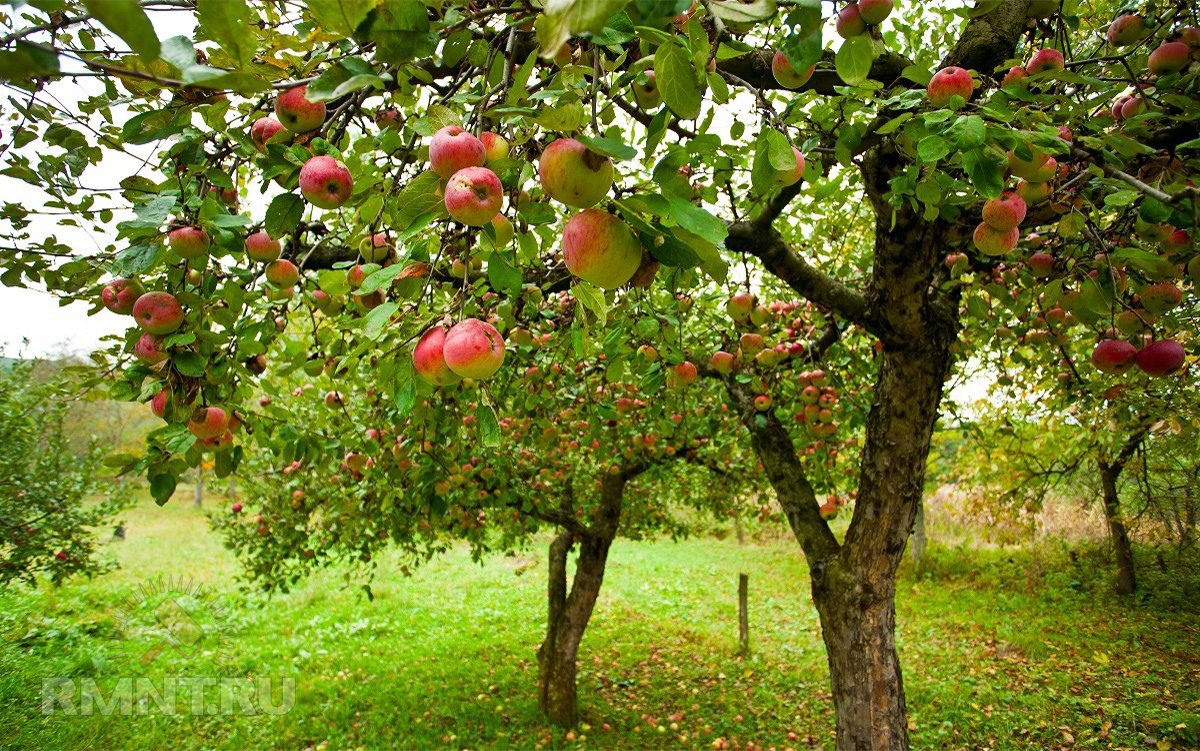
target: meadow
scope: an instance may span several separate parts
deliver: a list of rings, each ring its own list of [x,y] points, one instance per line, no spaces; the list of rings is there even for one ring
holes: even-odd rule
[[[223,500],[211,498],[200,512],[181,495],[161,509],[146,499],[124,515],[128,538],[106,545],[120,567],[95,579],[0,592],[0,749],[359,749],[650,748],[831,749],[833,720],[824,653],[802,558],[790,539],[618,542],[580,656],[581,726],[571,733],[548,729],[537,711],[535,653],[545,624],[545,546],[475,563],[463,548],[404,575],[397,561],[382,559],[369,598],[348,570],[324,570],[285,595],[267,596],[241,587],[236,561],[208,528],[204,512],[222,513]],[[1110,567],[1097,547],[1046,542],[1022,548],[947,547],[934,539],[919,569],[906,562],[899,584],[897,625],[914,749],[1200,748],[1200,624],[1195,585],[1144,565],[1144,593],[1129,601],[1110,595]],[[132,675],[156,686],[171,677],[293,680],[294,702],[284,714],[191,712],[185,694],[171,708],[126,706],[84,716],[42,711],[43,679],[64,678],[109,696]],[[751,655],[737,654],[737,573],[750,573]],[[172,639],[164,599],[192,614],[196,638]]]

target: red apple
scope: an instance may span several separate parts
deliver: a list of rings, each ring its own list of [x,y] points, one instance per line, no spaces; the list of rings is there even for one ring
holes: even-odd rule
[[[573,275],[605,289],[615,289],[628,282],[641,265],[642,246],[627,224],[618,217],[598,209],[586,209],[574,215],[566,224],[562,238],[565,265]]]
[[[160,335],[170,333],[178,329],[184,318],[184,311],[174,296],[164,291],[153,291],[142,294],[135,303],[132,310],[133,316],[143,330],[149,333]]]
[[[160,337],[150,333],[143,333],[135,343],[133,353],[136,358],[144,363],[151,365],[165,361],[168,357],[167,352],[162,349]]]
[[[414,348],[412,359],[414,367],[419,377],[435,386],[442,386],[451,385],[459,381],[460,377],[447,366],[443,351],[446,335],[446,329],[440,325],[436,325],[422,335]]]
[[[1020,235],[1018,227],[1005,232],[994,229],[985,223],[980,223],[974,232],[973,237],[974,246],[983,253],[990,256],[997,256],[1009,253],[1017,244]]]
[[[109,310],[117,314],[126,315],[132,313],[135,302],[145,291],[136,279],[117,278],[105,285],[101,292],[101,299],[104,306]]]
[[[471,167],[482,167],[486,160],[486,149],[481,140],[458,125],[444,126],[434,134],[430,143],[429,154],[431,169],[444,179],[449,179],[460,170]]]
[[[279,258],[281,251],[281,245],[278,240],[272,238],[264,231],[260,230],[248,236],[244,241],[247,255],[253,261],[268,263]]]
[[[1029,257],[1028,263],[1034,275],[1040,278],[1045,278],[1050,276],[1053,271],[1055,260],[1053,256],[1044,252],[1037,252]]]
[[[259,151],[264,151],[266,144],[272,137],[281,132],[287,132],[285,126],[273,117],[265,116],[256,120],[251,127],[250,136],[251,140]]]
[[[725,351],[718,351],[711,356],[710,365],[716,372],[727,375],[733,372],[735,365],[735,358],[733,354]]]
[[[454,220],[469,226],[482,226],[491,222],[500,210],[503,197],[503,188],[497,175],[490,169],[483,167],[466,167],[454,173],[448,182],[444,191],[444,201],[447,211]]]
[[[968,71],[956,66],[951,66],[940,70],[935,73],[927,87],[927,95],[931,104],[936,107],[944,107],[948,105],[954,96],[960,96],[965,100],[969,100],[974,91],[975,85],[971,75]]]
[[[508,158],[510,151],[510,144],[505,138],[493,132],[488,131],[481,134],[480,139],[485,151],[485,164],[491,164]]]
[[[290,89],[279,95],[277,99],[275,109],[279,122],[289,131],[293,133],[304,133],[318,128],[323,124],[326,113],[326,106],[324,102],[312,102],[306,98],[306,86],[302,85]]]
[[[801,152],[797,148],[793,146],[793,150],[796,160],[796,165],[792,170],[775,171],[773,177],[774,184],[779,187],[786,187],[794,184],[802,178],[805,167],[805,159]]]
[[[893,0],[858,0],[859,12],[862,19],[868,24],[875,25],[879,25],[891,14],[894,5]]]
[[[698,378],[698,371],[695,365],[689,361],[683,361],[672,368],[668,373],[668,380],[673,387],[685,387],[694,383]]]
[[[1157,377],[1171,374],[1183,366],[1186,356],[1185,350],[1177,341],[1165,339],[1150,343],[1137,353],[1136,360],[1138,367],[1148,375]]]
[[[1033,75],[1048,71],[1061,71],[1065,69],[1065,59],[1062,53],[1058,50],[1051,48],[1041,49],[1034,53],[1025,67],[1028,74]]]
[[[1001,81],[1001,89],[1016,84],[1027,76],[1028,72],[1024,67],[1018,66],[1012,66],[1007,72]]]
[[[1012,173],[1032,183],[1045,183],[1053,178],[1057,170],[1057,161],[1051,156],[1035,149],[1031,149],[1031,158],[1027,161],[1013,151],[1008,151],[1008,163]]]
[[[229,420],[228,414],[222,409],[218,407],[198,407],[192,414],[188,422],[188,428],[197,438],[204,439],[215,438],[228,430]]]
[[[1100,341],[1093,351],[1091,358],[1092,364],[1100,371],[1111,374],[1119,374],[1124,372],[1132,366],[1137,355],[1137,351],[1132,344],[1126,341],[1117,339],[1105,339]]]
[[[657,109],[661,104],[661,95],[657,86],[656,75],[653,69],[640,72],[632,83],[631,87],[634,99],[639,108],[646,111]]]
[[[845,39],[860,35],[866,32],[867,24],[862,17],[858,2],[851,1],[845,5],[838,14],[835,28],[837,33]]]
[[[171,393],[169,389],[164,387],[152,399],[150,403],[152,412],[159,418],[163,418],[165,414],[167,406]]]
[[[329,155],[313,156],[304,163],[299,176],[299,185],[304,198],[317,207],[325,209],[334,209],[343,205],[353,192],[353,180],[350,172],[344,164]]]
[[[808,67],[804,72],[797,72],[783,52],[776,52],[772,59],[771,67],[774,78],[783,87],[789,89],[799,89],[808,81],[815,70],[815,64]]]
[[[446,366],[457,375],[464,378],[483,379],[489,378],[499,370],[505,355],[505,345],[499,332],[490,324],[474,318],[468,318],[453,326],[445,336],[442,351]]]
[[[742,292],[732,295],[726,305],[726,312],[735,323],[743,324],[750,321],[751,314],[757,305],[756,297],[752,294],[748,292]]]
[[[1027,205],[1035,205],[1049,199],[1053,194],[1053,186],[1047,182],[1031,182],[1022,179],[1018,181],[1016,192]]]
[[[1158,315],[1166,312],[1178,306],[1182,301],[1183,295],[1181,290],[1174,284],[1170,282],[1160,282],[1148,285],[1141,290],[1141,298],[1143,307],[1153,315]]]
[[[1191,50],[1184,42],[1164,42],[1149,55],[1148,65],[1150,72],[1156,75],[1162,75],[1181,71],[1188,67],[1191,57]]]
[[[201,257],[207,253],[210,245],[210,239],[206,232],[198,227],[190,226],[184,226],[172,230],[168,235],[168,243],[172,251],[182,258],[190,260]]]
[[[1012,192],[1005,192],[1000,197],[986,201],[982,211],[982,220],[990,227],[1001,232],[1007,232],[1019,226],[1026,216],[1027,210],[1025,201],[1018,195]]]
[[[1115,19],[1107,31],[1107,40],[1113,47],[1122,47],[1132,45],[1141,39],[1145,31],[1145,23],[1143,18],[1136,14],[1124,14]]]
[[[613,184],[614,172],[611,160],[589,149],[577,140],[569,138],[560,138],[546,147],[541,156],[539,164],[539,178],[544,191],[551,198],[569,206],[582,209],[592,207],[606,196]]]
[[[294,287],[299,280],[299,270],[295,264],[286,259],[277,259],[266,266],[265,275],[268,282],[282,288]]]

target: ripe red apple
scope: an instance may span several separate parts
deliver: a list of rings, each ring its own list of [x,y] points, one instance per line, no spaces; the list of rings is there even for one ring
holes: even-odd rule
[[[771,67],[774,78],[783,87],[789,89],[799,89],[808,81],[815,70],[815,64],[800,72],[796,71],[786,56],[783,52],[776,52],[772,59]]]
[[[167,352],[162,349],[160,337],[150,333],[143,333],[135,343],[133,353],[136,358],[144,363],[151,365],[165,361],[168,357]]]
[[[1183,42],[1164,42],[1149,55],[1148,64],[1150,72],[1156,75],[1162,75],[1181,71],[1189,66],[1191,58],[1191,49]]]
[[[101,291],[101,301],[108,310],[121,315],[127,315],[132,312],[135,302],[145,291],[136,279],[117,278],[106,284]]]
[[[429,329],[418,341],[414,349],[412,358],[414,367],[418,375],[424,380],[436,386],[442,386],[451,385],[459,381],[460,377],[447,366],[443,351],[446,335],[446,329],[440,324]]]
[[[744,357],[748,358],[752,357],[765,348],[765,341],[761,334],[755,333],[743,333],[739,339],[739,345]]]
[[[306,86],[302,85],[288,90],[278,96],[275,109],[279,122],[288,130],[293,133],[304,133],[318,128],[323,124],[326,113],[326,106],[324,102],[313,102],[306,98]]]
[[[1028,72],[1024,67],[1018,66],[1013,66],[1007,71],[1000,84],[1002,89],[1003,88],[1016,84],[1027,76]]]
[[[1062,53],[1058,50],[1051,48],[1041,49],[1034,53],[1025,67],[1028,74],[1033,75],[1048,71],[1061,71],[1065,69],[1065,59]]]
[[[586,209],[571,217],[564,227],[562,241],[565,265],[572,274],[588,282],[605,289],[615,289],[628,282],[641,265],[642,246],[627,224],[619,218],[599,209]]]
[[[994,229],[985,223],[979,223],[973,235],[973,241],[976,248],[986,255],[993,256],[1005,255],[1014,249],[1020,236],[1018,227],[1005,232]]]
[[[503,197],[503,188],[497,175],[490,169],[483,167],[467,167],[454,173],[448,182],[444,191],[444,201],[447,211],[454,220],[469,226],[482,226],[491,222],[500,210]]]
[[[267,232],[260,230],[248,236],[244,242],[248,258],[254,261],[268,263],[278,259],[281,253],[281,245],[278,240],[271,238]]]
[[[735,365],[735,356],[729,352],[723,351],[717,351],[710,359],[710,365],[716,372],[727,375],[733,372]]]
[[[287,132],[286,127],[275,118],[269,116],[265,116],[256,120],[251,127],[250,136],[251,140],[259,151],[264,151],[266,144],[272,137],[281,132]]]
[[[560,138],[553,142],[543,151],[539,163],[539,178],[544,191],[551,198],[572,207],[583,209],[593,206],[604,198],[612,187],[614,172],[611,160],[589,149],[577,140],[569,138]]]
[[[207,253],[210,245],[210,239],[206,232],[198,227],[189,226],[175,228],[168,235],[168,243],[172,251],[182,258],[190,260],[201,257]]]
[[[282,288],[294,287],[299,280],[299,270],[296,265],[289,260],[285,259],[277,259],[267,265],[265,272],[265,276],[268,282]]]
[[[1143,18],[1136,14],[1124,14],[1115,19],[1107,31],[1107,40],[1113,47],[1122,47],[1132,45],[1141,39],[1145,31],[1145,23]]]
[[[1055,264],[1055,260],[1053,256],[1044,252],[1037,252],[1029,257],[1028,263],[1034,275],[1040,278],[1045,278],[1051,276]]]
[[[868,24],[875,25],[879,25],[891,14],[894,5],[893,0],[858,0],[859,12],[862,19]]]
[[[188,422],[188,428],[197,438],[204,439],[214,438],[219,436],[227,430],[229,425],[229,417],[224,409],[217,407],[198,407],[192,414]]]
[[[175,331],[182,324],[184,317],[184,311],[174,296],[164,291],[153,291],[142,294],[135,303],[132,310],[133,316],[143,330],[152,334],[162,335]]]
[[[751,314],[757,306],[757,301],[755,296],[748,292],[742,292],[732,295],[726,305],[726,312],[735,323],[744,324],[750,321]]]
[[[689,361],[685,360],[672,368],[668,373],[669,384],[677,388],[689,386],[695,382],[698,378],[698,371],[695,365]]]
[[[1190,233],[1186,230],[1180,229],[1175,229],[1160,242],[1160,245],[1165,252],[1170,253],[1182,253],[1190,249],[1192,244]]]
[[[1148,285],[1141,290],[1141,298],[1143,306],[1150,314],[1158,315],[1164,313],[1178,306],[1182,301],[1183,295],[1181,290],[1174,284],[1170,282],[1160,282]]]
[[[858,2],[853,1],[846,4],[838,14],[835,27],[838,34],[846,39],[866,33],[867,22],[862,18]]]
[[[482,141],[458,125],[444,126],[434,134],[429,148],[430,169],[444,179],[449,179],[460,170],[471,167],[482,167],[486,160],[486,149]]]
[[[657,109],[661,104],[661,95],[657,86],[656,75],[653,70],[645,70],[638,74],[631,85],[633,97],[638,107],[645,111]]]
[[[1142,371],[1151,376],[1158,377],[1171,374],[1183,366],[1186,356],[1185,349],[1177,342],[1168,338],[1150,343],[1137,353],[1136,360],[1138,366]]]
[[[169,389],[164,387],[152,399],[150,403],[151,409],[153,414],[160,418],[164,417],[171,393]]]
[[[760,412],[764,412],[770,409],[771,405],[771,400],[770,396],[763,394],[755,396],[754,403],[755,409]]]
[[[1104,339],[1098,343],[1093,352],[1091,358],[1092,364],[1099,370],[1105,373],[1118,374],[1125,372],[1132,366],[1137,355],[1137,349],[1127,341],[1116,339]]]
[[[948,105],[954,96],[959,96],[968,101],[974,91],[975,85],[971,75],[968,71],[956,66],[950,66],[936,72],[927,86],[927,95],[931,104],[936,107],[944,107]]]
[[[1026,216],[1027,208],[1025,201],[1018,195],[1012,192],[1006,192],[997,198],[986,201],[982,211],[982,219],[989,227],[1002,232],[1007,232],[1019,226]]]
[[[334,209],[343,205],[353,192],[353,180],[350,172],[344,164],[330,156],[323,155],[312,157],[306,161],[299,174],[299,184],[303,195],[311,204],[324,209]]]
[[[445,336],[442,350],[445,365],[457,375],[464,378],[483,379],[489,378],[499,370],[505,355],[505,345],[499,332],[490,324],[474,318],[468,318],[453,326]]]
[[[485,164],[491,164],[508,158],[510,151],[510,144],[505,138],[494,132],[488,131],[481,134],[480,139],[485,151]]]
[[[792,170],[775,171],[773,177],[774,184],[779,187],[786,187],[794,184],[802,178],[805,167],[805,159],[801,152],[797,148],[793,146],[793,150],[796,160],[796,165]]]

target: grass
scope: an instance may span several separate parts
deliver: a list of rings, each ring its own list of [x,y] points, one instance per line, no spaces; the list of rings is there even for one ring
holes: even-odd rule
[[[126,514],[128,540],[108,546],[122,567],[96,580],[0,593],[0,749],[61,749],[710,748],[721,738],[738,748],[832,748],[833,723],[827,670],[805,568],[794,543],[786,540],[738,547],[735,541],[617,542],[601,598],[581,651],[580,698],[584,722],[571,736],[546,728],[536,710],[534,658],[544,620],[544,550],[529,551],[528,560],[492,559],[479,566],[460,550],[404,578],[391,561],[383,560],[371,601],[338,571],[321,572],[291,594],[271,598],[238,590],[237,564],[189,503],[176,501],[160,509],[146,502]],[[1109,597],[1108,566],[1089,551],[1073,563],[1065,549],[1009,550],[941,549],[935,545],[919,573],[905,566],[898,594],[898,641],[905,673],[914,749],[1200,748],[1200,630],[1194,585],[1146,570],[1148,596],[1128,603]],[[180,711],[80,716],[40,712],[42,678],[56,675],[95,682],[104,697],[132,675],[156,684],[180,676],[293,678],[296,703],[281,716],[189,713],[187,692],[176,697]],[[178,603],[209,629],[196,652],[168,645],[143,664],[164,636],[154,611],[181,580],[197,586]],[[736,657],[736,580],[739,571],[750,572],[752,657]]]

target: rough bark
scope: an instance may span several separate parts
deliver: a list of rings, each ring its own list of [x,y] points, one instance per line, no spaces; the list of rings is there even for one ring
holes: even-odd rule
[[[602,584],[609,550],[619,528],[625,487],[630,479],[645,470],[645,466],[637,465],[606,474],[601,481],[601,498],[595,521],[575,534],[565,530],[556,537],[550,548],[547,635],[539,649],[539,707],[551,723],[563,727],[573,727],[578,721],[577,687],[576,682],[578,649],[591,616]],[[577,536],[579,549],[575,573],[568,593],[566,585],[566,558]]]
[[[1099,466],[1102,484],[1102,505],[1114,551],[1117,567],[1115,590],[1118,595],[1132,595],[1136,589],[1136,578],[1132,548],[1127,529],[1122,519],[1117,488],[1117,482],[1123,467],[1119,465],[1106,463],[1101,459]]]
[[[910,556],[915,566],[919,566],[924,554],[927,541],[925,526],[925,504],[923,499],[918,502],[914,523],[913,532],[909,545]]]

